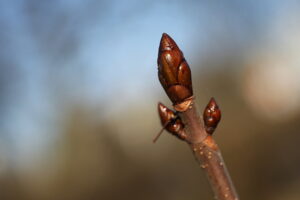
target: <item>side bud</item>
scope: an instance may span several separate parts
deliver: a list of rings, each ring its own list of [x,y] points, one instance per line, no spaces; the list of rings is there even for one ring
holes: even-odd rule
[[[206,132],[210,134],[213,134],[221,118],[221,112],[214,98],[211,98],[209,102],[204,111],[203,116],[204,121],[205,125]]]
[[[158,111],[161,121],[162,126],[169,132],[174,135],[180,139],[184,140],[186,139],[186,135],[184,129],[184,125],[181,119],[175,112],[170,109],[169,109],[164,105],[162,103],[158,103]]]
[[[158,72],[159,80],[171,101],[172,101],[174,105],[179,104],[183,102],[193,96],[192,84],[191,77],[191,72],[189,66],[184,57],[183,54],[173,39],[168,35],[165,32],[162,36],[160,43],[157,62],[158,64]]]

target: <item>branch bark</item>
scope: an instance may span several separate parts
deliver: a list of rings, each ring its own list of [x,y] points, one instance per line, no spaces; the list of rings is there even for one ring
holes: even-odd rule
[[[187,133],[186,134],[191,136],[190,142],[189,140],[188,143],[192,150],[196,159],[200,166],[206,173],[212,189],[214,193],[216,199],[221,200],[237,200],[239,199],[232,181],[222,157],[220,150],[212,136],[206,132],[204,124],[202,120],[199,116],[196,107],[194,103],[192,103],[191,107],[184,112],[181,113],[181,118],[183,119],[183,123],[186,125],[185,129]]]
[[[204,141],[196,144],[190,144],[195,156],[201,167],[206,173],[216,199],[221,200],[237,200],[239,199],[227,169],[224,162],[220,151],[217,145],[211,136],[207,136]]]

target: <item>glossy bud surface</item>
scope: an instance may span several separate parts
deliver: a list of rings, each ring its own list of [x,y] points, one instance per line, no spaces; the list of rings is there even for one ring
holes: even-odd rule
[[[166,127],[165,128],[166,130],[174,135],[183,139],[181,135],[181,131],[183,130],[184,126],[184,125],[180,118],[176,114],[175,112],[169,109],[164,105],[161,103],[159,103],[158,106],[158,110],[161,121],[161,124]]]
[[[203,116],[204,121],[205,125],[205,130],[206,128],[207,133],[212,134],[215,130],[221,118],[221,112],[214,98],[211,98],[209,102],[204,111]]]
[[[168,34],[164,33],[162,36],[160,43],[158,55],[158,73],[159,79],[162,85],[168,96],[173,103],[174,104],[178,104],[182,102],[193,95],[192,85],[191,78],[191,72],[189,66],[184,57],[183,54],[175,42]]]

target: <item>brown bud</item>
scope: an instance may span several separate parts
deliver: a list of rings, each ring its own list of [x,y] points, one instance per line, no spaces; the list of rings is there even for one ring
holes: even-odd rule
[[[206,132],[210,134],[212,134],[217,126],[221,118],[221,112],[214,98],[212,97],[209,102],[204,111],[203,116],[204,121],[205,125]]]
[[[165,33],[163,33],[160,43],[158,55],[158,73],[159,79],[162,85],[168,96],[174,105],[184,102],[186,99],[190,98],[193,94],[191,78],[191,72],[189,66],[184,57],[183,54],[175,42],[170,36]]]
[[[175,112],[170,109],[169,109],[164,105],[162,103],[158,103],[158,110],[161,121],[161,123],[165,128],[166,130],[179,138],[185,140],[186,138],[185,132],[183,131],[184,127],[184,125],[181,119]]]

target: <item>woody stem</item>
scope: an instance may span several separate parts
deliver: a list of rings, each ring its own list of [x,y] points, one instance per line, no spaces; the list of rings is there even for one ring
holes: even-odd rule
[[[208,135],[205,130],[203,122],[199,115],[197,111],[197,108],[194,102],[194,99],[192,99],[192,101],[190,104],[189,108],[183,112],[178,112],[185,125],[185,129],[188,135],[189,135],[189,139],[191,143],[199,143],[203,141],[207,136]]]
[[[234,186],[231,179],[224,162],[220,151],[217,145],[211,136],[206,132],[203,121],[199,116],[195,105],[193,100],[189,108],[185,111],[180,113],[180,115],[186,125],[185,130],[189,136],[188,142],[193,152],[196,159],[202,168],[206,173],[211,186],[215,196],[217,200],[237,200],[239,199]]]

